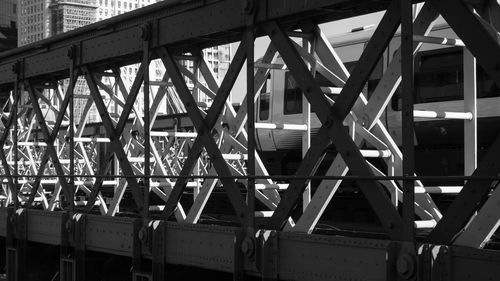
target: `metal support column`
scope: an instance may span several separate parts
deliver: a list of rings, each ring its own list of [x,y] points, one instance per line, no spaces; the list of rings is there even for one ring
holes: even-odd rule
[[[143,54],[143,65],[145,70],[144,73],[143,91],[144,97],[144,109],[143,113],[144,123],[144,175],[143,182],[144,180],[143,209],[143,218],[146,219],[149,217],[149,205],[150,183],[150,179],[149,177],[151,173],[150,168],[150,153],[151,149],[150,147],[151,143],[150,136],[150,132],[151,128],[150,123],[150,94],[149,87],[150,83],[149,78],[150,50],[149,52],[149,40],[151,36],[151,28],[149,24],[144,24],[141,28],[141,37],[143,40],[144,47]]]
[[[464,94],[464,112],[470,112],[472,115],[472,120],[464,120],[464,175],[467,176],[471,175],[477,167],[477,89],[476,60],[469,50],[463,47]]]
[[[69,192],[68,196],[69,204],[69,208],[70,214],[74,212],[75,185],[74,183],[75,181],[74,175],[75,175],[75,153],[74,129],[75,131],[74,122],[74,91],[75,81],[73,77],[75,76],[75,63],[76,47],[72,45],[68,50],[68,57],[70,60],[70,66],[69,70],[70,74],[69,84],[66,93],[69,97],[69,129],[68,127],[69,135],[69,158],[70,162],[69,169]],[[65,115],[65,111],[59,113]]]
[[[21,63],[17,61],[13,67],[16,78],[14,82],[14,92],[13,90],[15,104],[14,102],[13,106],[12,111],[14,125],[13,134],[12,144],[13,148],[14,164],[13,173],[14,178],[11,192],[15,210],[19,209],[18,190],[18,182],[19,178],[18,177],[19,174],[18,157],[19,159],[18,152],[18,104],[20,99],[19,96],[23,94],[19,89],[20,85],[20,81]]]
[[[75,281],[75,263],[73,257],[73,253],[71,245],[73,241],[73,235],[74,227],[73,222],[71,216],[68,212],[64,212],[61,216],[61,227],[60,256],[60,281]]]
[[[412,1],[408,0],[403,0],[401,4],[401,26],[402,32],[401,41],[401,69],[402,77],[403,103],[402,108],[403,168],[403,175],[406,177],[415,175],[414,158],[414,118],[413,114],[414,100],[414,68],[413,45],[413,12]],[[406,179],[403,182],[403,199],[402,214],[403,222],[399,239],[406,241],[398,245],[397,258],[395,262],[398,280],[416,280],[417,276],[417,255],[414,243],[415,231],[414,225],[415,221],[415,181]]]
[[[16,210],[9,208],[7,218],[6,256],[6,267],[7,281],[21,281],[25,280],[25,275],[28,269],[22,267],[26,265],[27,253],[27,209],[18,209]]]
[[[413,176],[415,172],[414,139],[414,118],[413,114],[414,100],[414,80],[413,47],[413,32],[412,9],[412,2],[407,0],[403,0],[401,4],[402,36],[402,54],[401,58],[402,80],[403,100],[402,110],[403,156],[403,177]],[[403,232],[402,239],[408,241],[413,241],[414,233],[414,218],[415,184],[414,180],[403,180]]]
[[[166,226],[165,222],[160,220],[154,220],[156,221],[151,221],[149,226],[152,239],[152,244],[151,248],[152,256],[152,281],[161,281],[166,280],[166,243],[167,245],[166,229],[165,231]]]
[[[259,232],[260,245],[261,249],[259,257],[260,259],[260,268],[262,275],[262,281],[273,281],[278,280],[279,265],[278,232],[274,230],[266,230]]]

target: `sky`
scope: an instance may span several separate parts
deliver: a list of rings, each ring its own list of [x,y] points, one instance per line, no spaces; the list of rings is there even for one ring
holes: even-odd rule
[[[373,24],[377,25],[382,17],[384,12],[379,12],[377,13],[345,19],[320,25],[321,30],[328,37],[349,33],[354,28],[361,27]],[[234,103],[242,101],[246,92],[246,63],[242,69],[233,88],[232,95],[232,102]],[[255,40],[255,58],[257,59],[263,56],[266,49],[270,41],[268,37],[262,37]],[[232,52],[236,52],[239,43],[234,43],[232,46]]]

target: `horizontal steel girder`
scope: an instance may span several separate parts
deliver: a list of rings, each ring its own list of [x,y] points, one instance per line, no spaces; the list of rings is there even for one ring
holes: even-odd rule
[[[276,232],[277,249],[276,258],[279,279],[292,280],[389,280],[388,265],[396,261],[393,250],[397,243],[385,240]],[[214,270],[233,272],[234,250],[234,241],[238,228],[234,227],[209,225],[191,225],[165,221],[164,233],[166,250],[165,255],[166,263],[193,266]],[[493,251],[451,246],[435,246],[428,244],[418,245],[422,250],[420,254],[420,266],[424,275],[432,273],[434,280],[470,280],[468,276],[473,276],[479,280],[494,280],[500,273],[500,253]],[[134,219],[128,218],[107,217],[95,215],[86,215],[85,238],[85,246],[87,250],[123,256],[132,257]],[[61,221],[62,212],[47,212],[35,210],[25,210],[27,218],[26,236],[28,241],[52,245],[59,245],[61,240]],[[6,231],[8,209],[3,207],[0,211],[0,236],[6,236]],[[143,246],[142,257],[152,259],[152,253]],[[261,275],[256,270],[246,266],[246,274]]]
[[[151,26],[150,48],[154,48],[167,45],[171,46],[176,45],[183,47],[197,43],[210,41],[209,45],[216,45],[239,40],[239,31],[247,25],[247,17],[244,12],[240,1],[227,0],[221,1],[207,1],[195,0],[180,4],[176,2],[166,1],[107,20],[100,22],[20,48],[0,54],[0,87],[6,84],[12,84],[16,76],[12,71],[12,65],[19,60],[23,60],[23,70],[25,78],[58,74],[60,79],[65,78],[69,75],[67,70],[71,60],[67,55],[70,49],[79,53],[75,60],[75,65],[101,63],[105,65],[114,59],[121,58],[118,66],[141,62],[142,58],[140,54],[143,50],[143,42],[140,38],[141,28],[148,22]],[[303,3],[299,1],[267,1],[260,0],[256,1],[259,8],[256,16],[256,23],[279,18],[290,17],[294,22],[299,18],[314,17],[319,23],[384,9],[384,1],[375,3],[363,3],[363,9],[355,9],[361,4],[346,0],[322,0]],[[206,19],[207,14],[215,15],[210,19],[211,24],[207,24]],[[331,13],[330,10],[338,10],[340,13]],[[204,38],[215,38],[209,41]]]

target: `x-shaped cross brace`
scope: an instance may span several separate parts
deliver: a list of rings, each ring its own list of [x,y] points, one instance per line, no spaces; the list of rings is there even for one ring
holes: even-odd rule
[[[212,129],[218,120],[227,98],[246,57],[245,47],[247,42],[243,41],[240,45],[229,68],[210,109],[205,118],[203,118],[190,91],[187,87],[176,62],[166,49],[162,49],[159,53],[161,58],[184,105],[191,119],[197,130],[198,134],[181,171],[180,176],[177,180],[164,209],[163,217],[168,218],[171,214],[179,201],[184,190],[189,176],[204,146],[210,156],[219,175],[223,177],[221,181],[238,216],[244,222],[250,219],[251,214],[247,214],[246,207],[243,197],[239,189],[234,180],[230,179],[231,172],[211,134]]]
[[[353,173],[360,176],[373,176],[373,173],[350,136],[346,132],[342,123],[357,99],[379,58],[390,41],[400,21],[399,1],[393,1],[387,11],[373,37],[376,41],[371,40],[368,44],[358,63],[362,68],[356,67],[346,83],[339,97],[332,108],[324,96],[322,91],[315,81],[309,70],[285,33],[276,22],[268,22],[264,28],[279,51],[299,85],[314,109],[318,117],[323,124],[297,171],[298,176],[308,176],[314,173],[324,156],[325,150],[332,142]],[[360,187],[380,219],[382,223],[392,237],[397,239],[402,222],[401,218],[380,185],[376,181],[370,180],[359,181]],[[306,180],[297,179],[292,181],[283,199],[277,207],[267,227],[279,230],[290,215],[305,187]]]

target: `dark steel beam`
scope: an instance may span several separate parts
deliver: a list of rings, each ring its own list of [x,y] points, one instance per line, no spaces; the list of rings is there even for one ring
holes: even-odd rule
[[[386,255],[387,241],[361,238],[353,238],[276,232],[272,238],[273,245],[266,243],[266,247],[272,246],[272,249],[265,249],[266,253],[273,253],[277,258],[271,268],[266,269],[266,275],[277,275],[284,280],[330,280],[342,277],[357,280],[386,280]],[[211,225],[194,225],[172,222],[164,222],[163,232],[164,242],[152,241],[156,245],[165,247],[163,257],[143,246],[142,257],[157,262],[164,258],[167,264],[192,266],[226,272],[233,272],[233,266],[235,233],[243,229],[234,227]],[[132,257],[133,249],[133,232],[134,218],[110,217],[87,214],[85,218],[85,250]],[[27,215],[26,240],[51,245],[59,245],[61,237],[61,221],[62,212],[47,212],[29,209]],[[6,236],[5,227],[7,222],[6,209],[0,210],[0,236]],[[257,276],[262,275],[255,268],[244,264],[245,273]],[[75,248],[77,242],[69,242]],[[156,234],[152,239],[158,239]],[[358,269],[363,264],[363,270]],[[278,270],[271,274],[270,271]]]
[[[402,102],[402,129],[403,175],[408,176],[413,176],[415,172],[414,130],[414,116],[413,112],[414,108],[414,63],[413,50],[414,46],[413,41],[413,6],[411,0],[401,0],[401,63],[402,93],[403,97]],[[415,234],[414,224],[415,210],[415,180],[403,180],[403,215],[402,238],[406,241],[413,241]]]
[[[203,128],[192,119],[193,124],[205,133],[209,133],[216,123],[234,84],[246,57],[245,48],[246,43],[242,42],[239,47],[235,55],[226,75],[223,80],[210,109],[209,109],[205,118],[196,122],[206,125]],[[205,140],[198,136],[191,147],[186,160],[179,175],[184,177],[189,176],[203,148]],[[188,178],[178,178],[166,204],[163,214],[164,218],[169,217],[175,209],[185,188]],[[172,78],[172,72],[179,71],[174,68],[176,64],[170,69],[167,70]],[[165,50],[159,52],[162,57],[167,58],[167,52]],[[194,106],[193,111],[197,111],[198,109],[195,102],[188,107]],[[186,91],[182,85],[179,85],[180,89],[178,89],[176,84],[177,91],[183,89]],[[165,66],[172,62],[168,61],[164,61]],[[186,110],[189,104],[185,104]],[[186,97],[189,95],[186,92]]]
[[[139,211],[143,211],[143,195],[140,193],[139,186],[135,178],[129,177],[135,175],[132,167],[123,148],[123,146],[119,138],[123,130],[124,126],[120,128],[121,131],[114,127],[106,106],[103,101],[96,83],[95,82],[95,78],[92,73],[87,67],[83,67],[83,71],[85,75],[90,92],[102,120],[104,126],[111,142],[111,150],[115,153],[117,157],[124,175],[128,176],[126,179],[128,186],[132,193],[134,200]],[[87,211],[89,211],[93,206],[103,180],[102,178],[98,178],[93,188],[87,204]],[[130,112],[124,109],[120,118],[120,121],[129,116]],[[106,157],[104,166],[109,168],[109,165],[111,157]],[[134,95],[130,94],[127,100],[128,105],[130,99],[135,99]],[[141,80],[140,76],[136,77],[136,82]],[[145,67],[143,64],[140,69]],[[104,173],[100,173],[102,176]]]
[[[70,71],[74,74],[63,100],[60,107],[59,114],[53,127],[50,137],[47,141],[52,142],[56,139],[61,127],[66,112],[66,108],[71,104],[72,98],[72,89],[78,78],[79,70],[74,71],[76,72]],[[32,186],[31,192],[27,202],[27,206],[32,206],[34,200],[42,179],[46,166],[50,158],[49,150],[45,150],[42,156],[37,175],[38,176]],[[72,183],[72,178],[70,178],[70,182],[69,186],[70,190],[69,198],[74,198],[73,193],[74,187]],[[72,199],[70,203],[70,208],[74,203]]]
[[[55,130],[50,134],[43,114],[41,110],[35,90],[31,84],[27,79],[25,82],[32,105],[35,112],[38,123],[46,140],[47,147],[46,149],[51,159],[59,179],[59,183],[62,187],[63,192],[65,196],[65,200],[72,200],[74,199],[69,197],[71,193],[70,188],[69,184],[64,174],[65,174],[60,162],[59,159],[58,153],[54,146],[53,141],[52,135],[58,133],[58,130]],[[69,102],[69,98],[65,98],[66,103],[62,105],[66,106],[60,112],[58,119],[62,121],[63,117],[65,114],[66,108]]]
[[[333,141],[337,151],[341,154],[344,160],[354,174],[362,176],[374,176],[372,172],[356,145],[346,131],[341,123],[358,97],[378,59],[392,37],[400,21],[399,1],[394,0],[362,55],[360,61],[365,68],[361,67],[350,76],[339,97],[332,108],[300,56],[280,26],[274,22],[270,22],[265,25],[266,31],[282,56],[285,62],[315,111],[323,125],[296,172],[298,176],[308,176],[312,175],[320,163],[327,146]],[[401,225],[401,218],[391,203],[385,192],[376,181],[358,181],[363,192],[384,226],[394,239],[401,237],[400,229]],[[305,187],[306,180],[292,180],[290,185],[268,224],[269,229],[280,230],[290,215]]]
[[[500,87],[500,46],[497,40],[496,31],[482,23],[478,16],[474,14],[464,2],[455,0],[428,0],[445,19],[451,27],[463,41],[485,71],[498,87]],[[428,237],[428,241],[432,243],[447,244],[451,242],[457,233],[466,225],[470,218],[482,204],[492,188],[497,184],[491,181],[472,180],[467,181],[459,195],[455,199],[443,217],[432,231]],[[500,164],[497,157],[500,153],[500,136],[498,136],[475,170],[472,176],[497,176],[500,172]]]
[[[0,55],[0,86],[13,84],[15,77],[11,70],[11,64],[20,58],[24,60],[26,78],[51,74],[58,74],[60,79],[68,77],[68,66],[71,60],[66,56],[68,47],[77,46],[78,56],[75,61],[76,65],[89,64],[99,64],[103,67],[109,66],[109,61],[119,57],[120,60],[114,61],[120,66],[140,62],[143,45],[138,39],[139,27],[148,22],[152,24],[152,30],[151,47],[170,46],[176,45],[182,48],[197,43],[215,45],[239,40],[241,31],[247,24],[240,1],[227,0],[219,1],[212,0],[208,1],[196,0],[194,1],[164,1],[144,8],[47,39],[39,41],[35,43]],[[275,1],[257,0],[259,9],[255,18],[257,23],[280,18],[295,22],[303,18],[314,18],[318,23],[381,10],[385,8],[386,1],[365,3],[349,0],[322,0],[302,2],[288,1]],[[207,14],[212,14],[211,23],[207,25],[206,18]],[[214,37],[210,41],[198,39]],[[330,11],[339,11],[334,14]]]
[[[191,149],[193,153],[189,153],[188,159],[185,163],[180,175],[189,175],[194,167],[190,166],[196,162],[203,146],[205,147],[219,176],[225,177],[220,179],[232,205],[238,217],[245,223],[250,219],[243,197],[239,189],[234,180],[230,179],[231,172],[218,147],[211,133],[211,131],[221,113],[232,86],[242,65],[242,61],[247,56],[243,54],[236,54],[230,67],[231,72],[227,72],[228,78],[226,84],[231,87],[221,87],[205,119],[202,116],[194,98],[188,88],[176,62],[167,50],[163,50],[161,56],[164,64],[170,76],[179,96],[183,103],[196,128],[198,135],[196,139],[202,146],[197,146],[195,151],[195,144]],[[174,197],[174,191],[184,189],[185,184],[180,185],[179,189],[176,181],[176,185],[167,202],[163,215],[168,217],[174,209],[170,204],[177,206],[179,196]],[[241,44],[240,48],[244,53],[244,48],[246,44]]]

